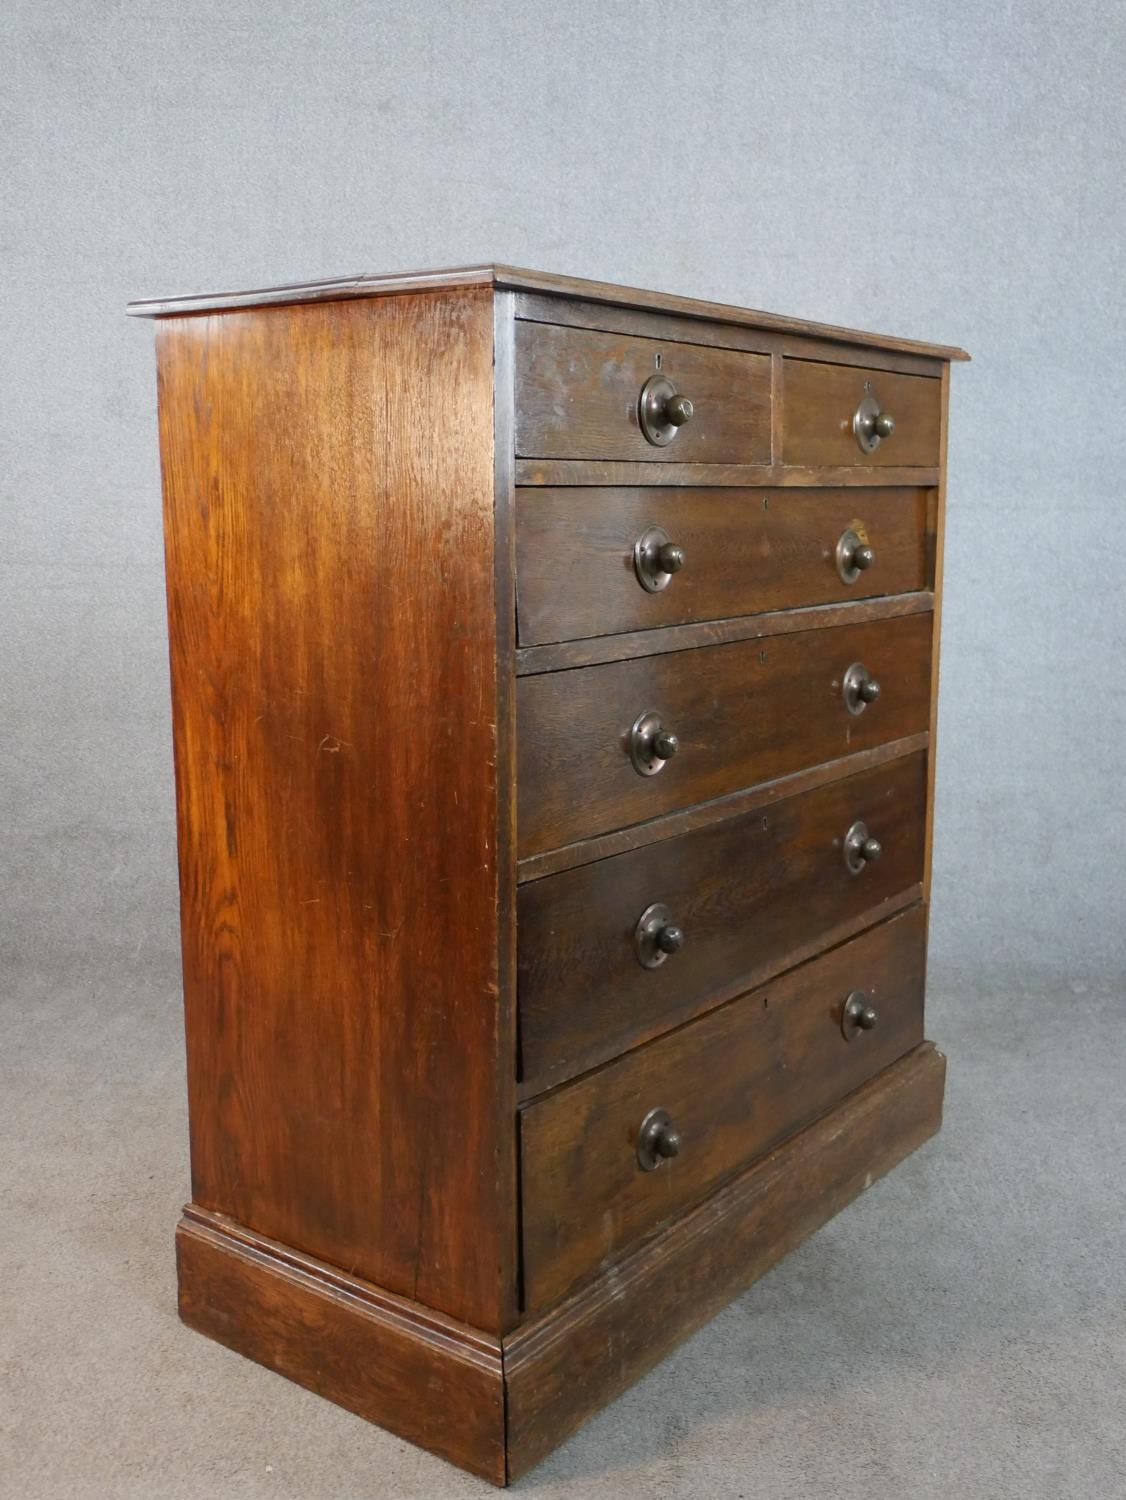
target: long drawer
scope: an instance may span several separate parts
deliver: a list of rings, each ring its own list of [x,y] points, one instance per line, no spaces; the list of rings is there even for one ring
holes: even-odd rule
[[[926,756],[919,753],[713,825],[522,885],[518,893],[518,999],[522,1076],[528,1089],[547,1087],[686,1020],[794,963],[800,949],[872,914],[919,884],[923,871]],[[656,906],[682,935],[682,947],[660,960],[638,924]],[[843,840],[858,822],[883,846],[877,860],[846,862]]]
[[[923,909],[916,907],[662,1039],[524,1108],[520,1118],[525,1301],[531,1312],[546,1306],[642,1236],[700,1200],[724,1178],[808,1123],[922,1040],[925,933]]]
[[[520,644],[531,645],[925,589],[928,585],[927,491],[921,488],[793,489],[581,488],[523,488],[517,492],[516,529],[518,621]],[[861,568],[852,563],[858,545],[869,548]]]
[[[927,613],[892,620],[808,631],[521,678],[517,685],[518,851],[522,857],[636,823],[867,748],[925,731],[928,727],[932,616]],[[879,684],[879,699],[867,705],[846,702],[846,673],[860,667]],[[670,758],[645,757],[646,745],[658,750],[657,732],[674,734],[679,744]]]
[[[516,453],[527,457],[742,464],[770,463],[770,360],[766,356],[684,343],[518,321],[515,340]],[[679,424],[661,420],[671,394],[690,402],[690,415]]]
[[[788,358],[784,361],[783,436],[783,462],[790,466],[824,467],[847,466],[884,467],[937,466],[940,460],[941,385],[939,379]],[[889,435],[881,437],[876,422],[893,422]]]

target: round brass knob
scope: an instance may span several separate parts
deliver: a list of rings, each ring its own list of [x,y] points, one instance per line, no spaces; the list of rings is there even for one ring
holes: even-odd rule
[[[881,842],[870,835],[866,823],[858,820],[851,825],[843,841],[843,850],[846,867],[854,875],[861,873],[867,864],[876,862],[883,852]]]
[[[679,749],[679,739],[674,733],[661,729],[653,737],[653,751],[657,758],[664,760],[670,759]]]
[[[857,990],[850,993],[845,1002],[842,1013],[841,1028],[846,1040],[851,1041],[862,1031],[871,1031],[878,1023],[878,1013],[869,1003],[869,998],[864,991]]]
[[[862,572],[866,571],[874,565],[877,556],[871,546],[864,542],[854,529],[848,527],[838,540],[835,552],[835,557],[838,574],[846,584],[854,583]]]
[[[685,937],[683,929],[673,921],[669,908],[661,903],[653,903],[643,912],[634,930],[634,950],[639,963],[645,968],[658,968],[671,956],[680,951],[684,947]]]
[[[874,452],[882,440],[891,436],[895,427],[895,421],[890,413],[882,411],[878,401],[874,395],[869,394],[862,399],[853,416],[853,431],[861,451],[866,454]]]
[[[871,676],[864,664],[858,662],[852,664],[845,672],[842,682],[842,697],[847,710],[852,715],[860,715],[868,705],[878,700],[881,691],[879,682]]]
[[[671,542],[666,532],[660,527],[653,526],[646,529],[635,542],[633,551],[635,572],[639,583],[647,592],[658,592],[668,587],[674,574],[680,571],[685,565],[686,560],[684,550]]]
[[[657,374],[647,380],[641,391],[638,402],[638,424],[647,441],[656,446],[665,446],[673,440],[680,428],[692,418],[695,409],[692,401],[679,393],[667,375]]]
[[[634,769],[641,775],[653,775],[663,770],[667,762],[678,752],[680,743],[677,735],[664,727],[659,714],[651,710],[638,716],[631,727],[628,738],[628,750]]]
[[[676,954],[684,945],[684,934],[682,929],[676,925],[671,923],[661,927],[656,936],[656,943],[659,949],[667,955]]]
[[[678,394],[666,401],[664,409],[664,416],[666,421],[677,427],[684,425],[692,418],[694,411],[693,402],[682,395]]]
[[[639,1126],[637,1149],[637,1159],[642,1170],[649,1171],[655,1170],[663,1161],[676,1157],[682,1148],[682,1138],[665,1109],[656,1108],[649,1111]]]

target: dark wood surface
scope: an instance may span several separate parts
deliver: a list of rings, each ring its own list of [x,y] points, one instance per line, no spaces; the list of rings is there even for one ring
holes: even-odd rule
[[[194,1201],[482,1328],[503,1328],[515,1299],[515,1149],[512,1126],[514,1019],[498,970],[507,914],[502,905],[508,763],[498,699],[492,426],[493,304],[486,289],[163,322],[158,338]]]
[[[944,362],[932,356],[868,345],[852,345],[806,334],[796,335],[785,330],[709,320],[637,306],[631,307],[528,291],[513,292],[517,319],[715,346],[780,357],[787,355],[938,377]]]
[[[877,467],[840,463],[832,467],[774,464],[746,464],[615,461],[611,460],[518,458],[514,469],[517,485],[588,486],[657,486],[745,488],[750,487],[813,488],[868,487],[884,484],[905,487],[933,487],[939,480],[936,466],[893,466]]]
[[[500,1342],[314,1260],[300,1256],[217,1216],[188,1209],[176,1234],[180,1315],[189,1326],[307,1388],[500,1486],[506,1481],[503,1369]]]
[[[523,1108],[520,1129],[525,1308],[543,1311],[622,1250],[707,1195],[719,1182],[819,1115],[922,1040],[925,938],[922,907],[916,907],[646,1046]],[[665,1109],[682,1139],[679,1154],[646,1172],[637,1161],[638,1127],[650,1110]],[[861,990],[880,1016],[875,1028],[846,1041],[840,1024],[847,996]]]
[[[517,601],[520,645],[549,643],[926,589],[928,495],[925,489],[781,490],[522,487],[516,494]],[[649,592],[640,584],[634,564],[635,542],[651,527],[661,528],[685,553],[686,564],[661,591]],[[850,527],[875,550],[876,563],[850,584],[843,582],[834,560],[838,538]]]
[[[808,941],[827,942],[830,929],[870,913],[874,922],[888,902],[922,880],[926,771],[925,756],[917,754],[682,836],[523,885],[518,896],[520,1043],[525,1094],[574,1075],[768,978],[794,962],[793,953]],[[633,936],[638,919],[652,903],[664,903],[686,936],[683,948],[658,968],[643,968],[634,953]],[[883,843],[883,856],[856,876],[848,872],[842,852],[842,837],[858,818]]]
[[[810,767],[707,802],[682,809],[654,820],[620,829],[521,860],[518,865],[519,882],[528,882],[673,838],[695,829],[711,826],[746,812],[769,805],[928,748],[929,735],[921,733],[859,751],[837,760]]]
[[[516,325],[516,454],[542,458],[630,460],[655,465],[663,463],[761,463],[770,461],[770,363],[768,357],[709,347],[518,321]],[[638,402],[643,385],[658,372],[669,377],[679,392],[694,401],[695,413],[667,447],[653,446],[639,427]]]
[[[523,1474],[616,1395],[628,1388],[687,1336],[933,1134],[941,1124],[946,1059],[927,1042],[877,1076],[816,1123],[789,1140],[673,1225],[550,1312],[522,1327],[504,1342],[510,1479]],[[662,1395],[679,1412],[694,1403],[673,1388]],[[874,1338],[895,1338],[891,1328],[871,1331]]]
[[[927,614],[893,620],[793,634],[519,679],[517,686],[518,850],[526,856],[648,819],[927,728],[930,708],[931,621]],[[653,709],[680,739],[680,750],[656,776],[635,772],[628,753],[629,730],[638,716]],[[842,675],[855,662],[864,663],[881,684],[881,698],[856,717],[848,713],[842,699]]]
[[[941,394],[939,380],[795,359],[785,360],[783,411],[783,459],[787,465],[830,466],[851,464],[864,467],[936,466],[939,461],[939,437]],[[870,387],[882,410],[895,416],[895,431],[871,453],[861,451],[852,428],[853,415]]]
[[[382,274],[363,273],[350,276],[246,291],[148,299],[130,303],[127,311],[136,316],[167,316],[240,307],[307,303],[312,301],[378,297],[433,289],[449,291],[467,286],[504,288],[630,308],[639,308],[722,323],[761,328],[848,345],[863,345],[918,354],[941,360],[970,358],[962,349],[877,333],[866,333],[808,320],[676,295],[497,264]]]
[[[932,611],[934,600],[930,590],[829,605],[816,605],[642,630],[518,648],[515,655],[516,675],[531,675],[734,642],[894,618]]]

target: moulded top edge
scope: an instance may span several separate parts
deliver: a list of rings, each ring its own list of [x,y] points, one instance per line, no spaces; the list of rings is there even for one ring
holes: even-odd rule
[[[967,360],[970,356],[960,348],[850,329],[762,311],[664,293],[500,265],[481,265],[469,267],[382,275],[366,274],[234,292],[196,294],[131,302],[126,309],[129,315],[154,318],[326,300],[343,300],[437,289],[482,286],[560,296],[572,299],[642,309],[925,356],[946,361]]]

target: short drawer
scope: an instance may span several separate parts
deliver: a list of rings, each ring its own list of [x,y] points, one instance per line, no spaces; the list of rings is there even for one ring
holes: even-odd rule
[[[783,433],[783,462],[789,466],[938,467],[940,457],[941,386],[937,378],[905,375],[787,358],[784,362]],[[880,428],[889,421],[894,424],[888,436],[880,436]]]
[[[932,617],[929,612],[895,619],[807,631],[520,678],[517,685],[518,849],[522,857],[645,820],[928,729]],[[867,705],[847,698],[847,682],[855,683],[860,669],[879,685],[879,699]],[[661,760],[662,733],[677,739],[676,752]]]
[[[785,489],[577,488],[522,488],[517,492],[516,541],[519,642],[534,645],[919,590],[928,587],[928,490],[921,488]],[[858,545],[869,549],[860,568],[854,562]]]
[[[529,1311],[544,1308],[641,1237],[690,1207],[733,1173],[821,1114],[922,1040],[925,934],[922,908],[917,906],[684,1028],[524,1108],[521,1115],[522,1220],[525,1299]]]
[[[770,359],[729,350],[528,322],[517,322],[515,350],[516,454],[540,458],[744,464],[770,463]]]
[[[837,933],[845,935],[897,897],[903,905],[923,876],[926,756],[919,753],[712,825],[522,885],[518,893],[518,995],[522,1077],[530,1090],[549,1086],[680,1023],[784,969]],[[846,860],[843,840],[859,822],[881,844],[880,856],[853,869]],[[653,910],[683,935],[680,950],[660,958],[642,927]]]

